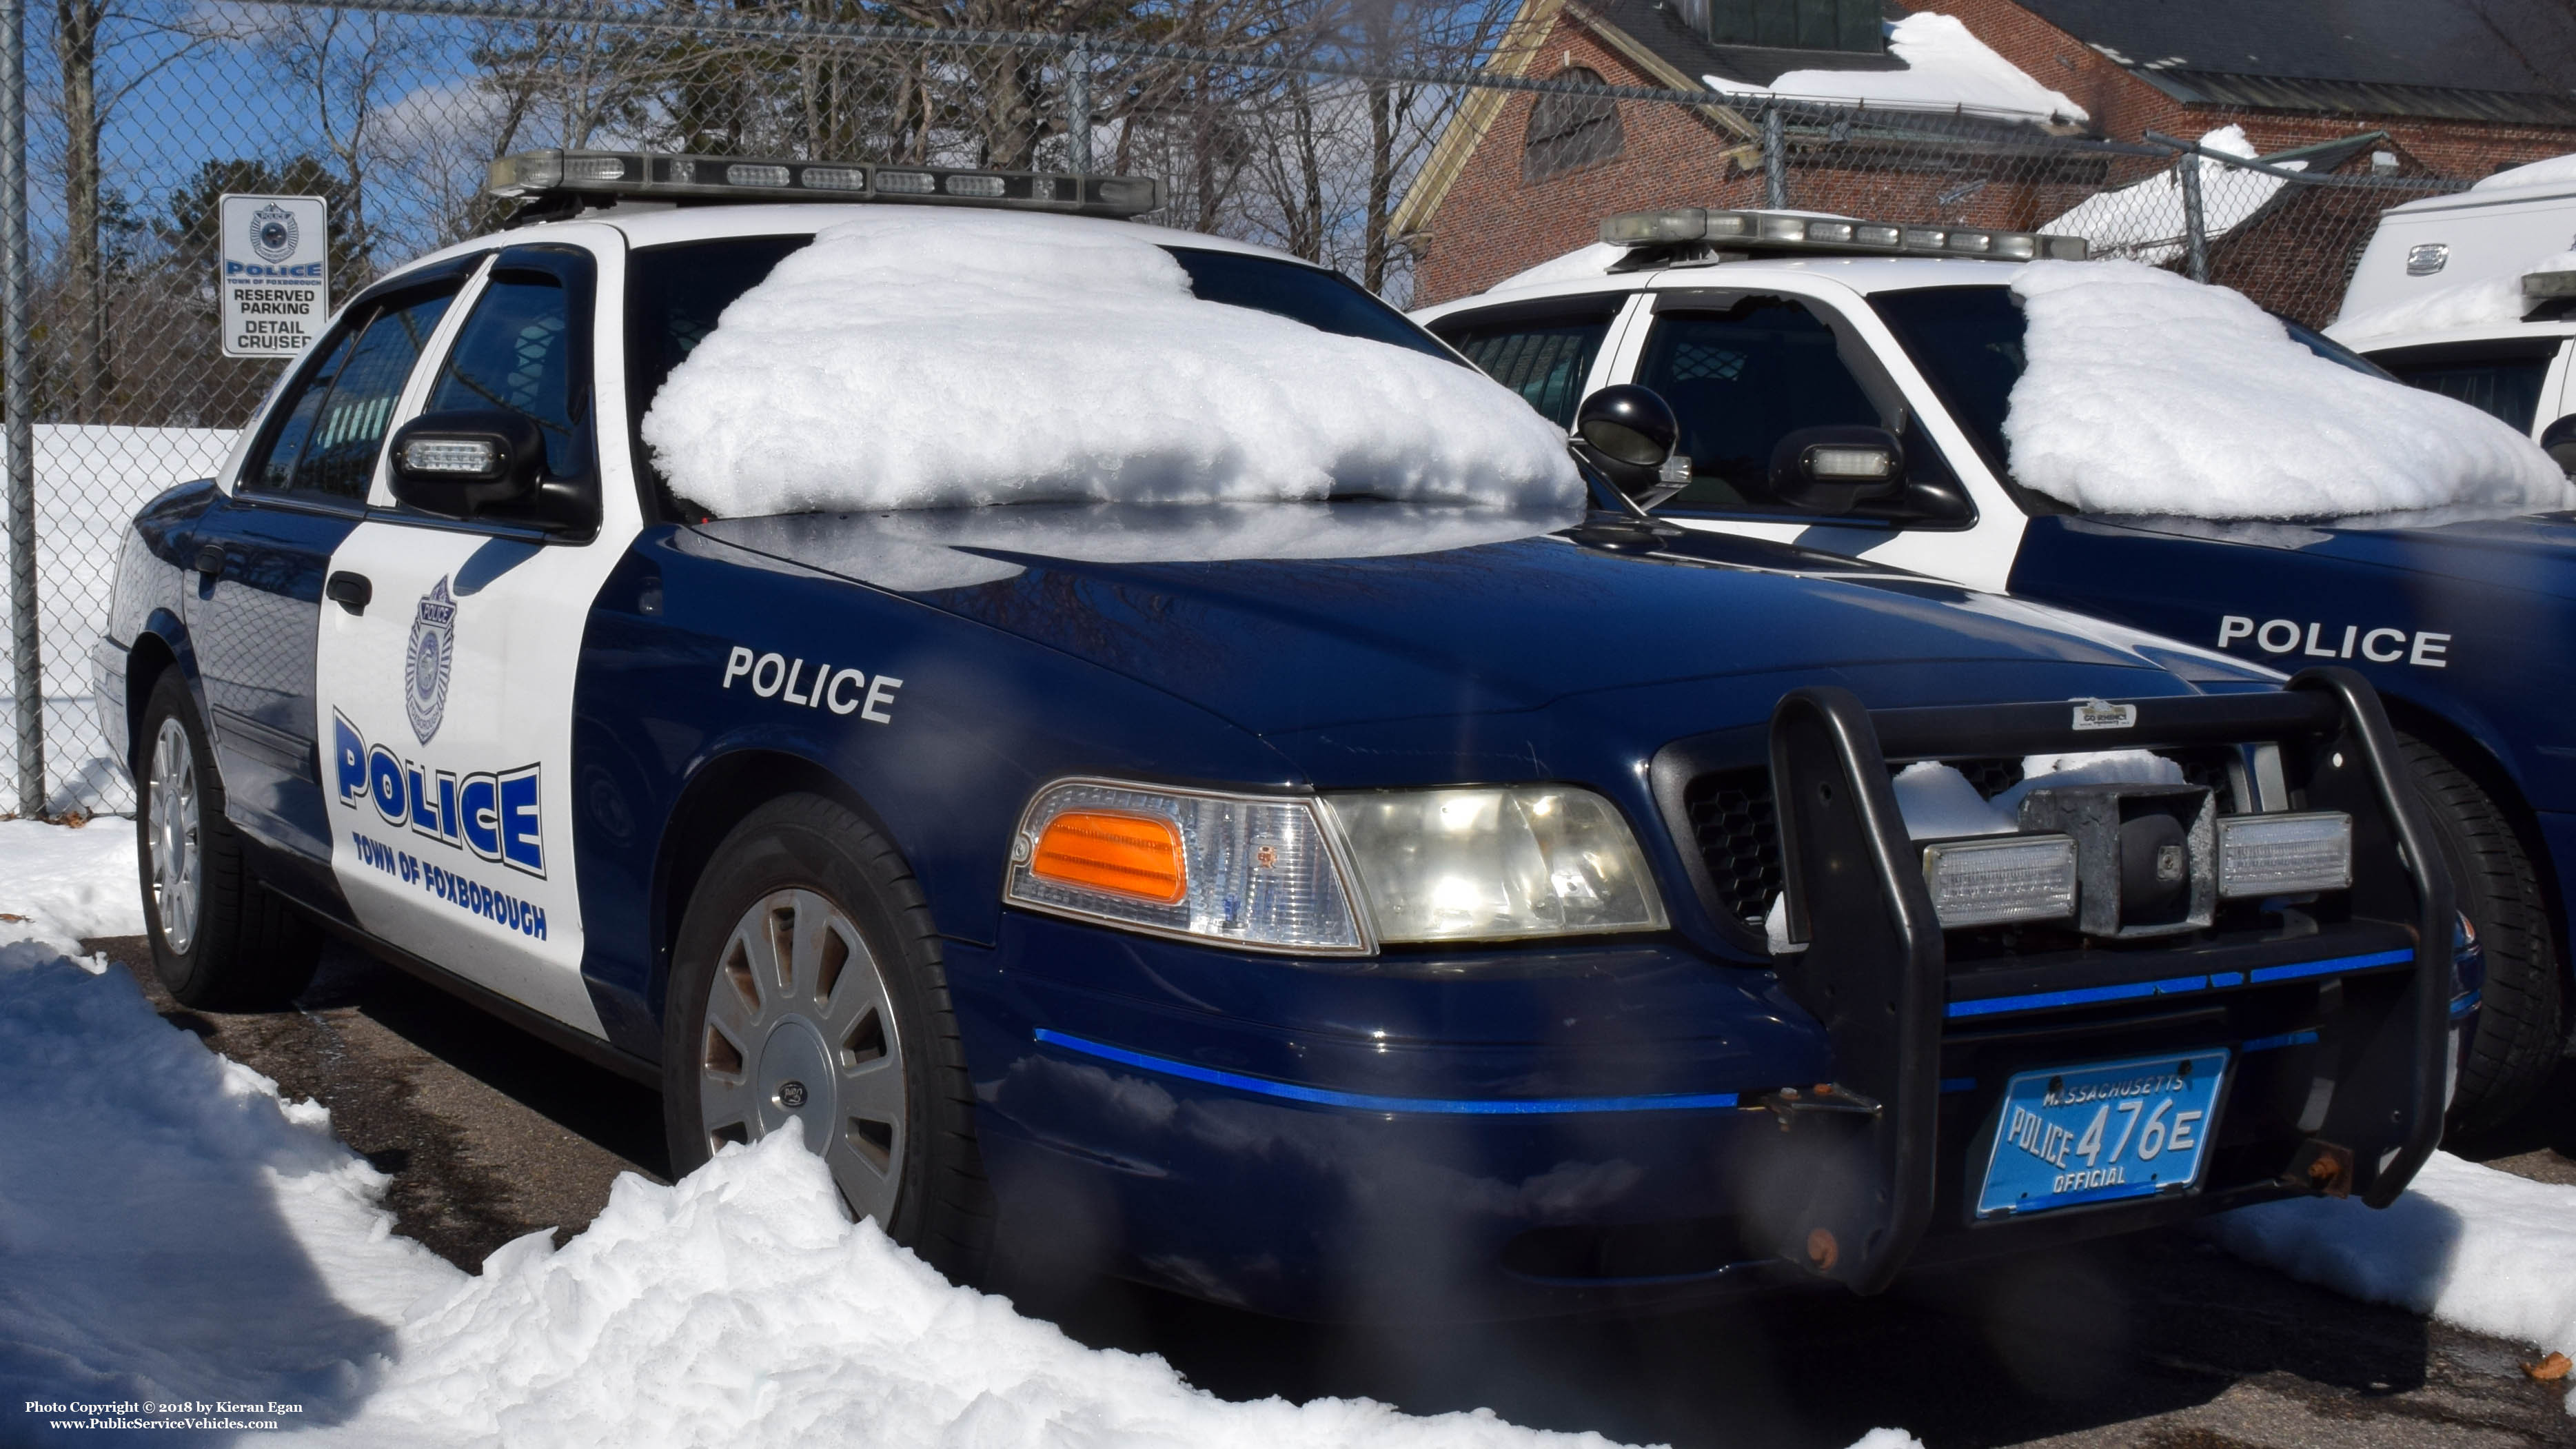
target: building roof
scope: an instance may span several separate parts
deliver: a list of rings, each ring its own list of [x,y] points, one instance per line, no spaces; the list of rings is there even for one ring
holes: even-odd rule
[[[2119,63],[2133,74],[2186,103],[2304,111],[2415,116],[2545,124],[2576,124],[2576,12],[2557,0],[2094,0],[2017,0],[2024,8]]]

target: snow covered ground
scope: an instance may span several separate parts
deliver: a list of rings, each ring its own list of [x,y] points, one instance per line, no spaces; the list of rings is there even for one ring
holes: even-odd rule
[[[2096,194],[2036,229],[2046,233],[2082,236],[2090,241],[2095,258],[2124,259],[2162,266],[2182,257],[2187,247],[2186,208],[2178,169],[2167,168],[2132,184]],[[2204,229],[2209,240],[2220,239],[2259,214],[2288,182],[2265,173],[2210,161],[2200,162]],[[2198,142],[2211,151],[2252,159],[2256,150],[2240,126],[2231,125],[2204,133]],[[2283,162],[2282,170],[2305,170],[2305,161]]]
[[[121,534],[141,504],[173,484],[211,475],[237,436],[232,430],[39,425],[35,430],[35,478],[38,495],[38,568],[48,792],[53,810],[131,809],[131,787],[102,753],[92,705],[90,651],[106,614]],[[14,768],[15,743],[9,602],[0,594],[0,763],[0,770]]]
[[[123,973],[75,958],[75,937],[138,931],[131,829],[112,817],[83,829],[0,823],[0,913],[0,1007],[0,1443],[87,1442],[97,1436],[46,1427],[89,1410],[22,1409],[25,1402],[117,1405],[103,1416],[264,1422],[269,1411],[161,1414],[149,1404],[299,1404],[273,1421],[308,1440],[355,1446],[920,1446],[924,1449],[1210,1449],[1313,1445],[1315,1449],[1612,1449],[1601,1436],[1522,1430],[1484,1411],[1417,1418],[1366,1400],[1226,1402],[1192,1388],[1159,1358],[1086,1348],[999,1298],[952,1286],[869,1224],[846,1224],[825,1166],[788,1136],[725,1154],[671,1188],[625,1177],[589,1229],[557,1249],[542,1232],[505,1246],[469,1276],[396,1234],[380,1202],[387,1180],[337,1142],[322,1107],[281,1101],[274,1084],[158,1018]],[[1885,1429],[1862,1440],[1867,1449],[1920,1449],[1910,1435]],[[202,1437],[153,1431],[155,1444]]]

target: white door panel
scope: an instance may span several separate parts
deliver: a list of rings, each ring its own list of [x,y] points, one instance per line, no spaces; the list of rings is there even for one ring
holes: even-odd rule
[[[355,529],[332,558],[332,569],[366,576],[374,596],[362,615],[326,603],[318,644],[319,724],[333,827],[333,868],[360,926],[367,932],[546,1015],[597,1035],[604,1033],[580,975],[583,941],[571,831],[571,693],[587,609],[620,554],[614,546],[551,546],[390,521],[368,521]]]

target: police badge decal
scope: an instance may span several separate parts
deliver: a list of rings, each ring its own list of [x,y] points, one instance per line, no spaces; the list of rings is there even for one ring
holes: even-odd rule
[[[272,202],[253,212],[250,239],[256,252],[270,263],[283,263],[294,253],[299,239],[299,228],[295,218],[290,211]]]
[[[449,579],[443,576],[419,602],[407,649],[405,702],[409,722],[419,742],[425,746],[433,739],[442,722],[450,671],[456,606],[451,595]]]

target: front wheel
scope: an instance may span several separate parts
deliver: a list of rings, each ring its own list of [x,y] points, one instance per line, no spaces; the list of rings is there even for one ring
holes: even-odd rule
[[[728,1143],[750,1143],[797,1121],[806,1147],[822,1156],[852,1217],[867,1217],[949,1275],[970,1282],[983,1270],[992,1216],[973,1130],[973,1098],[934,931],[917,885],[890,843],[852,812],[818,796],[793,794],[762,806],[726,836],[691,895],[675,946],[665,1011],[664,1092],[666,1131],[675,1172],[692,1171]]]
[[[134,766],[142,797],[136,816],[140,880],[155,971],[175,999],[193,1008],[254,1011],[285,1005],[308,983],[317,963],[322,939],[310,921],[259,882],[225,813],[223,783],[185,681],[174,671],[165,671],[155,683],[144,710]]]
[[[2449,1118],[2456,1131],[2470,1133],[2497,1126],[2515,1113],[2549,1077],[2561,1053],[2561,973],[2546,900],[2536,872],[2510,821],[2477,782],[2425,742],[2402,734],[2399,740],[2427,809],[2461,908],[2478,933],[2486,969],[2474,1031],[2462,1060]]]

